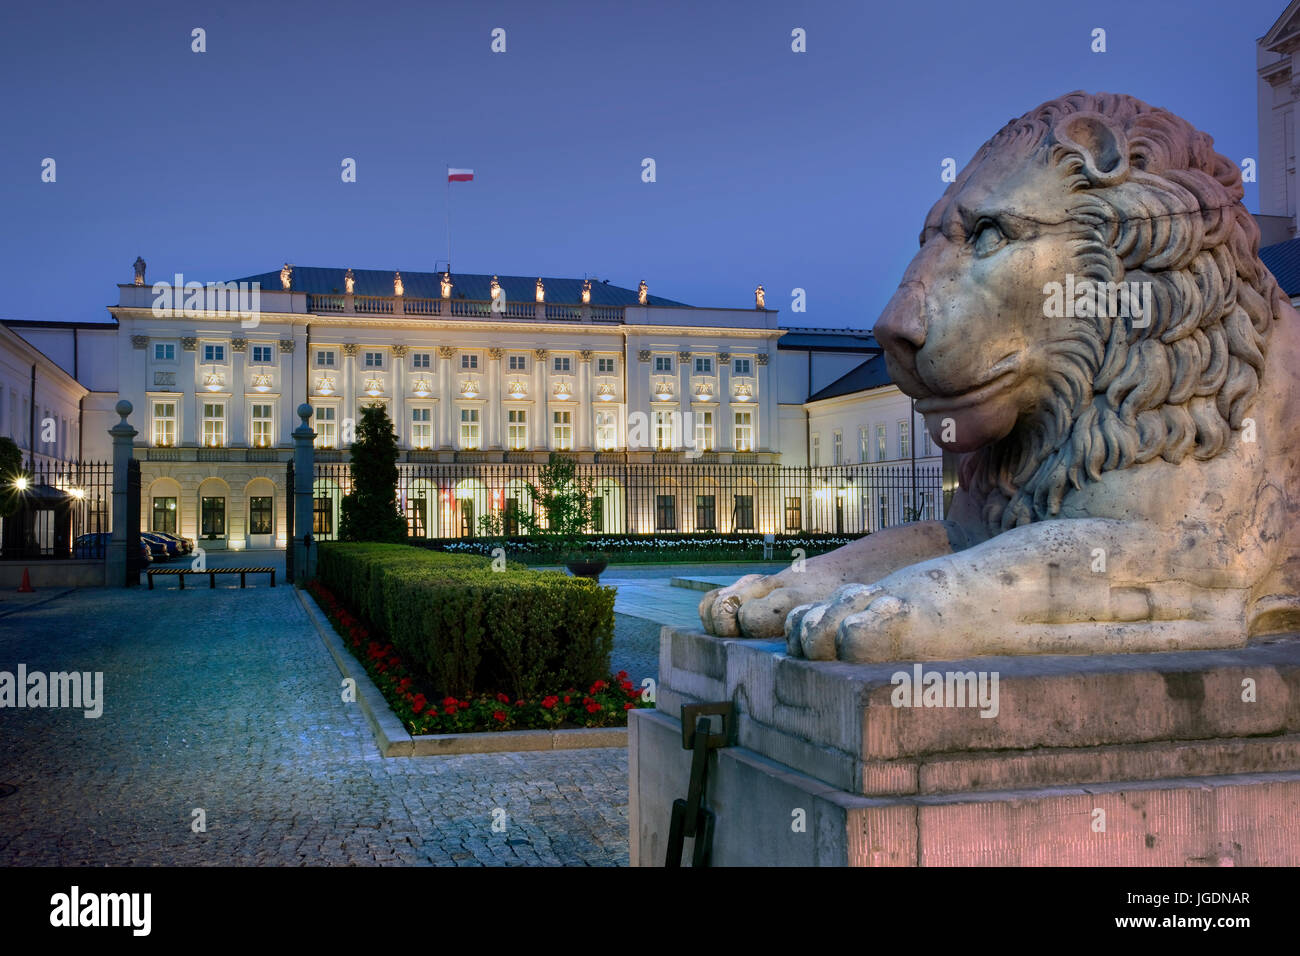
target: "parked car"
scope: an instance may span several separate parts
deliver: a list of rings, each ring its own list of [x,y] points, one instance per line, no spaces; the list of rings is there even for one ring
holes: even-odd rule
[[[179,557],[183,553],[180,544],[169,536],[153,532],[141,532],[141,538],[148,543],[155,558],[168,558]]]
[[[152,563],[154,559],[150,545],[143,537],[141,537],[140,544],[143,563],[147,565]]]
[[[74,541],[73,550],[73,558],[102,558],[106,556],[108,543],[111,538],[111,534],[106,532],[80,534]]]
[[[150,533],[176,542],[183,554],[188,554],[193,552],[194,546],[194,540],[190,538],[185,537],[172,533],[154,531]]]

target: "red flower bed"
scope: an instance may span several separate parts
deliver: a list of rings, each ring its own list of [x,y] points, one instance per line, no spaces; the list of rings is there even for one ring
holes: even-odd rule
[[[367,625],[339,602],[332,592],[314,580],[306,588],[407,728],[413,735],[475,732],[514,729],[551,729],[569,727],[626,726],[628,710],[654,706],[643,699],[643,689],[633,684],[625,670],[593,684],[584,692],[572,687],[532,699],[513,700],[505,693],[484,694],[470,701],[440,695],[430,688],[419,686],[419,680],[391,644],[376,639]]]

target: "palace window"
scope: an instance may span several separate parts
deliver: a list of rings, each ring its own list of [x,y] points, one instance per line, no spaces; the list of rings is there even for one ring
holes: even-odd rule
[[[554,411],[553,416],[553,447],[558,450],[566,451],[572,449],[573,445],[572,426],[571,419],[572,413],[568,411]]]
[[[257,364],[272,364],[273,360],[273,347],[269,345],[254,345],[252,348],[252,363]]]
[[[203,403],[203,443],[205,447],[225,447],[225,403]]]
[[[733,374],[740,376],[748,376],[752,374],[752,363],[750,358],[738,358],[733,360]]]
[[[411,447],[418,449],[429,449],[432,445],[432,428],[431,409],[427,407],[412,407],[411,412]]]
[[[313,500],[313,535],[333,535],[333,511],[331,498],[327,496],[316,496]]]
[[[273,404],[252,404],[252,447],[263,448],[270,447],[273,440],[272,432],[274,411]]]
[[[740,531],[753,530],[754,526],[753,495],[734,495],[733,530]]]
[[[670,451],[673,446],[673,413],[668,411],[655,411],[655,449],[661,451]]]
[[[268,535],[273,533],[272,506],[272,496],[255,496],[250,498],[250,513],[249,534]]]
[[[412,353],[412,369],[431,369],[431,353],[425,352]]]
[[[869,461],[869,444],[868,429],[865,427],[859,427],[859,461],[865,463]]]
[[[173,497],[153,497],[152,502],[152,513],[151,530],[172,534],[176,533],[177,522],[176,518],[177,512],[177,499]]]
[[[696,414],[695,440],[696,444],[696,450],[700,452],[710,452],[714,450],[713,411],[703,411]]]
[[[523,409],[509,409],[507,413],[507,443],[509,449],[517,451],[526,449],[528,445],[527,412]]]
[[[153,444],[158,447],[168,447],[174,445],[176,440],[176,403],[169,401],[156,401],[152,403],[153,409]]]
[[[461,370],[476,370],[478,367],[478,356],[474,354],[461,354]]]
[[[201,533],[204,537],[210,535],[220,537],[225,535],[225,507],[226,499],[222,497],[201,497]]]
[[[843,437],[842,432],[837,430],[833,432],[832,465],[839,465],[843,463]]]
[[[596,442],[598,450],[606,451],[614,449],[617,443],[617,430],[616,417],[613,412],[597,412],[596,417]]]
[[[478,408],[461,408],[460,413],[460,447],[465,450],[478,450],[481,445],[481,429],[479,412]]]
[[[800,531],[802,514],[801,503],[801,497],[797,496],[787,496],[785,499],[785,529],[788,531]]]
[[[315,448],[332,448],[336,447],[338,437],[337,432],[336,408],[332,406],[319,406],[314,408],[314,430],[316,431]]]
[[[336,354],[334,350],[316,350],[316,365],[320,368],[336,368]]]
[[[225,346],[220,344],[204,344],[203,349],[203,363],[225,363]]]
[[[812,434],[810,441],[810,462],[811,466],[816,467],[820,466],[820,434]]]
[[[695,359],[695,374],[711,374],[713,370],[712,358],[708,357],[699,357]]]
[[[656,531],[671,531],[676,530],[675,503],[675,496],[670,494],[666,495],[656,495]]]
[[[598,374],[612,374],[616,371],[615,359],[611,357],[602,357],[597,359],[597,370]]]
[[[911,453],[910,448],[910,423],[903,421],[898,421],[899,435],[899,458],[909,458]]]
[[[527,371],[527,357],[524,355],[510,355],[508,358],[508,368],[512,371]]]
[[[655,356],[654,361],[654,371],[657,373],[671,373],[673,369],[671,356]]]
[[[553,360],[553,372],[571,372],[571,358],[567,356],[556,356]]]
[[[753,444],[752,412],[735,412],[735,451],[752,452]]]
[[[876,432],[876,460],[881,461],[886,460],[887,454],[887,440],[886,425],[882,423],[875,426]]]
[[[374,351],[368,351],[364,353],[364,367],[372,369],[382,369],[384,366],[384,357],[382,352]]]
[[[696,531],[709,531],[716,530],[716,495],[696,495]]]
[[[175,345],[172,343],[154,343],[154,361],[175,361]]]

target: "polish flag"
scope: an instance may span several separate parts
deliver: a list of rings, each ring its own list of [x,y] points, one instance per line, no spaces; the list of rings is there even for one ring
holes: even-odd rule
[[[448,168],[448,182],[467,182],[472,181],[474,177],[473,169]]]

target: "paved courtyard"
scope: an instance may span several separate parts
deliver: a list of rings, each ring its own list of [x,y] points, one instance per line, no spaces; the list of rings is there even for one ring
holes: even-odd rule
[[[627,757],[618,749],[383,759],[357,706],[341,702],[339,674],[289,587],[268,588],[258,587],[163,589],[54,591],[0,600],[0,671],[101,671],[104,683],[103,716],[93,720],[72,709],[0,709],[0,785],[0,858],[0,864],[330,865],[406,864],[623,865],[627,863]],[[626,582],[629,599],[666,585],[670,575],[731,573],[715,568],[627,568],[608,582]],[[698,602],[699,593],[673,588],[678,604]],[[631,619],[642,645],[657,630]],[[206,833],[191,829],[196,808],[205,816]]]

